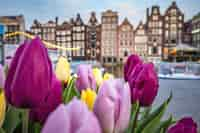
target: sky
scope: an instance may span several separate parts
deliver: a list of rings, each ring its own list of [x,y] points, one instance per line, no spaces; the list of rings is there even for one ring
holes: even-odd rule
[[[171,6],[172,0],[0,0],[0,16],[9,15],[15,15],[24,14],[26,23],[26,27],[28,30],[31,24],[32,24],[34,19],[37,19],[43,23],[47,22],[49,20],[54,20],[57,15],[59,17],[59,21],[61,24],[64,20],[67,21],[72,17],[75,17],[77,13],[80,13],[85,23],[87,23],[90,15],[90,11],[95,11],[100,22],[101,11],[102,12],[108,9],[111,9],[119,13],[120,23],[127,16],[129,20],[136,28],[140,20],[145,21],[146,17],[146,8],[149,7],[149,8],[153,5],[160,5],[162,15],[170,4]],[[182,11],[185,15],[185,20],[191,19],[195,15],[200,11],[200,4],[199,0],[176,0],[178,6]]]

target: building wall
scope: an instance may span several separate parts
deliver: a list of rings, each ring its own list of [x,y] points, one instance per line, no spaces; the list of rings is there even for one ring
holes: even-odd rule
[[[153,6],[151,10],[151,15],[147,14],[147,26],[148,42],[148,60],[150,61],[161,60],[162,53],[163,37],[163,21],[162,16],[160,12],[160,7],[158,6]]]
[[[95,60],[100,61],[101,53],[101,26],[102,25],[98,24],[98,20],[97,20],[95,12],[92,12],[88,23],[87,30],[87,40],[86,55],[88,60]]]
[[[66,48],[71,48],[72,46],[72,36],[71,25],[68,23],[63,23],[63,24],[57,27],[56,30],[56,44],[59,46]],[[60,50],[59,51],[59,55],[67,57],[71,59],[72,55],[72,51]]]
[[[12,33],[18,31],[25,32],[25,23],[24,16],[22,15],[18,15],[20,16],[0,16],[0,23],[4,25],[5,27],[6,32],[4,33]],[[13,37],[6,38],[5,43],[8,44],[18,44],[24,41],[24,36],[20,35],[15,35],[17,36],[11,36]]]
[[[134,34],[133,27],[128,20],[129,19],[125,19],[119,27],[118,32],[118,61],[119,61],[124,63],[129,55],[133,54],[134,52]]]
[[[147,54],[147,50],[148,46],[147,48],[148,37],[146,31],[145,25],[140,22],[140,23],[136,29],[135,31],[134,44],[135,45],[134,48],[135,53],[144,59],[146,58]]]
[[[200,13],[198,14],[197,15],[193,17],[192,22],[192,45],[200,49]]]
[[[72,58],[75,59],[86,59],[86,32],[87,34],[86,29],[87,27],[83,22],[80,16],[80,14],[77,14],[76,19],[73,24],[72,33],[72,46],[75,48],[79,47],[81,49],[74,51],[72,51]]]
[[[101,17],[102,22],[101,31],[101,48],[102,62],[105,63],[117,62],[117,59],[116,59],[118,51],[117,49],[118,35],[117,29],[118,25],[118,13],[116,12],[110,11],[112,10],[107,10],[107,11],[102,13],[102,19]]]

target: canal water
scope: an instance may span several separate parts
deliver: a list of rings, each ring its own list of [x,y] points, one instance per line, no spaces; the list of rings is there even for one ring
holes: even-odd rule
[[[200,80],[174,80],[164,79],[160,79],[159,81],[160,85],[158,95],[154,104],[156,105],[156,106],[161,104],[170,94],[171,90],[173,94],[173,96],[172,100],[170,103],[166,113],[165,118],[169,117],[171,113],[175,118],[179,119],[185,116],[191,116],[198,124],[199,127],[200,125]]]

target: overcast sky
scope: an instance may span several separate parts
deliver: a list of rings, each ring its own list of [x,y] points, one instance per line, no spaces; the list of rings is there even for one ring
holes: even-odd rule
[[[58,15],[60,24],[64,20],[69,20],[69,18],[74,17],[79,12],[85,23],[88,21],[89,17],[91,11],[95,11],[100,22],[100,13],[108,9],[111,9],[119,12],[120,21],[127,17],[128,17],[131,23],[136,27],[140,20],[145,20],[146,12],[146,8],[155,5],[160,5],[162,14],[166,9],[172,2],[172,0],[0,0],[0,15],[14,15],[23,14],[25,17],[27,30],[32,23],[35,18],[43,22],[53,19]],[[184,12],[186,20],[190,19],[194,15],[200,12],[200,7],[199,0],[176,0],[178,7]]]

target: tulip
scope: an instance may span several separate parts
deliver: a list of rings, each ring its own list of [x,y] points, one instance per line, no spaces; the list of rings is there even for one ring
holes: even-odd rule
[[[67,82],[69,80],[70,74],[70,65],[66,58],[62,57],[61,56],[58,60],[58,62],[56,66],[56,71],[55,72],[57,77],[60,81]]]
[[[30,113],[30,118],[34,121],[41,122],[39,123],[44,123],[49,114],[56,109],[59,104],[61,104],[62,100],[62,89],[61,82],[55,78],[57,77],[55,76],[53,76],[52,85],[50,93],[47,96],[47,98],[44,102],[43,100],[43,104],[42,106],[31,110]]]
[[[4,88],[5,78],[4,67],[3,69],[2,65],[0,65],[0,88],[3,89]]]
[[[167,131],[167,133],[197,133],[197,125],[193,120],[192,118],[187,117],[185,118],[184,118],[180,120],[174,125],[170,127]]]
[[[85,89],[90,88],[96,90],[96,84],[94,76],[92,72],[92,67],[89,65],[79,65],[78,68],[77,75],[77,79],[75,85],[76,83],[76,88],[80,91],[84,90]]]
[[[138,64],[142,64],[142,60],[140,60],[139,56],[135,55],[130,55],[127,60],[124,67],[124,75],[125,81],[128,81],[128,79],[130,75],[132,72],[133,71],[134,71],[135,66]]]
[[[6,102],[3,90],[0,89],[0,129],[4,121],[6,109]]]
[[[40,106],[42,102],[40,102],[45,100],[48,93],[50,92],[52,79],[53,72],[52,67],[50,60],[48,56],[47,50],[44,46],[39,38],[38,37],[34,39],[30,42],[31,43],[26,42],[19,47],[16,52],[10,66],[7,76],[5,84],[5,92],[8,102],[14,106],[24,108],[36,108]]]
[[[95,68],[93,70],[93,74],[97,84],[97,86],[101,86],[99,85],[101,84],[103,80],[102,73],[100,70],[101,69]]]
[[[106,80],[113,79],[115,77],[110,73],[106,72],[103,77],[104,82]]]
[[[6,102],[4,92],[2,89],[4,88],[5,76],[4,70],[1,64],[0,67],[0,129],[2,125],[4,120],[6,108]]]
[[[96,92],[90,89],[85,89],[87,90],[82,90],[81,96],[81,100],[86,103],[89,109],[92,110],[93,110],[94,103],[96,99]]]
[[[104,81],[99,90],[99,92],[97,96],[97,98],[94,105],[94,112],[96,115],[104,132],[107,133],[120,133],[124,132],[127,127],[129,123],[130,113],[131,107],[130,90],[128,84],[123,81],[119,79],[112,79],[110,80]]]
[[[101,133],[101,129],[98,121],[96,117],[93,113],[94,112],[90,112],[87,107],[84,103],[74,98],[68,105],[64,105],[64,104],[59,105],[55,111],[51,113],[46,122],[42,130],[42,133]]]
[[[132,72],[129,77],[128,83],[129,83],[131,90],[132,103],[134,103],[137,101],[139,101],[140,106],[150,106],[153,102],[156,96],[157,96],[159,84],[158,86],[158,80],[157,75],[155,71],[154,65],[151,63],[147,63],[145,64],[137,65]]]

